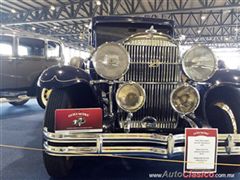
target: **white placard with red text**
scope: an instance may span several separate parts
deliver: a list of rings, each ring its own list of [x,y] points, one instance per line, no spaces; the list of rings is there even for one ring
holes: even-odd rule
[[[184,172],[187,173],[198,173],[207,172],[212,173],[216,172],[217,154],[217,143],[218,129],[214,128],[186,128],[185,131],[185,144],[184,165]]]

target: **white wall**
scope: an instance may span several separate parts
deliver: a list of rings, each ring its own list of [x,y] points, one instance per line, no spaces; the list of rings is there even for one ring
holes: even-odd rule
[[[240,47],[239,49],[235,48],[221,48],[217,49],[213,49],[213,50],[216,55],[218,60],[223,60],[225,63],[227,68],[232,69],[239,69],[240,71]]]

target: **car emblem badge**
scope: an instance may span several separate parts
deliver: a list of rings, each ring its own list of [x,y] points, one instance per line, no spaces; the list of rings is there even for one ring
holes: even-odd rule
[[[160,66],[160,64],[163,64],[159,61],[161,60],[153,59],[155,60],[150,60],[149,65],[150,68],[155,68]]]
[[[86,123],[86,121],[83,117],[79,117],[78,119],[73,120],[73,125],[77,127],[79,127]]]

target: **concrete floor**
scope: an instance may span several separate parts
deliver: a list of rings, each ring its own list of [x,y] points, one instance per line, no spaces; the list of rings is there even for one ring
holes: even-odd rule
[[[182,172],[182,164],[140,160],[135,160],[115,158],[95,158],[93,157],[89,159],[82,159],[77,161],[70,179],[145,179],[149,179],[149,174],[154,173],[165,173],[165,177],[167,172],[170,173]],[[19,107],[12,106],[6,103],[0,104],[0,144],[9,145],[37,148],[41,148],[42,135],[41,131],[44,114],[44,111],[37,104],[35,100],[30,100],[26,105]],[[51,179],[45,170],[42,159],[42,151],[34,151],[0,147],[0,180],[25,179],[33,180],[38,179],[40,180],[45,179]],[[235,180],[240,179],[240,174],[235,174],[235,178],[229,178]],[[182,179],[181,177],[176,179]],[[220,179],[226,179],[225,177]],[[165,178],[159,178],[162,179],[167,179]]]

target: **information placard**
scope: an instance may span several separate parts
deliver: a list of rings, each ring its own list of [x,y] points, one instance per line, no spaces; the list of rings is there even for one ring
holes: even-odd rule
[[[102,109],[100,108],[79,108],[77,109],[57,109],[55,112],[55,133],[65,133],[74,132],[102,132]]]
[[[184,173],[198,173],[207,172],[212,173],[216,172],[217,152],[217,140],[218,130],[214,128],[186,128],[185,131],[185,145],[184,166]]]

